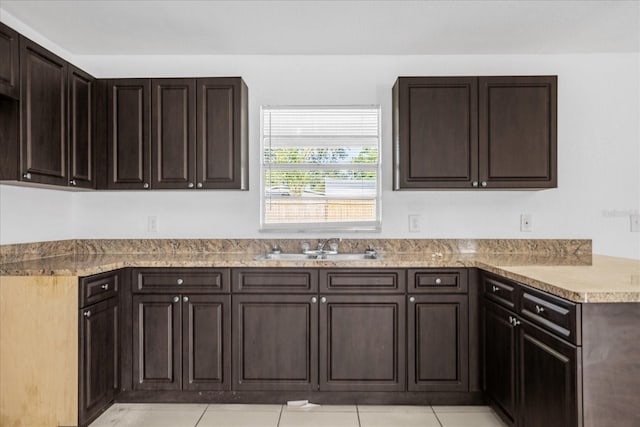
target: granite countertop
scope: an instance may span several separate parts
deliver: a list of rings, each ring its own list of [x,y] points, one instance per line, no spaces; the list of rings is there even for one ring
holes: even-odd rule
[[[475,254],[447,253],[435,256],[426,256],[422,253],[385,253],[383,259],[360,261],[337,261],[315,260],[293,261],[256,261],[254,253],[189,253],[124,254],[93,254],[67,255],[10,263],[0,264],[0,283],[3,276],[85,276],[126,267],[301,267],[324,268],[332,267],[411,268],[430,268],[477,267],[520,282],[575,302],[640,302],[640,261],[597,255],[558,255],[504,254]]]

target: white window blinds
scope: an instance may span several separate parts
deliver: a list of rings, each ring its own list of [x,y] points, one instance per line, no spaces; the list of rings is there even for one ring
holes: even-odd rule
[[[262,107],[262,229],[313,230],[378,230],[380,226],[380,158],[380,106],[334,107],[270,107]]]

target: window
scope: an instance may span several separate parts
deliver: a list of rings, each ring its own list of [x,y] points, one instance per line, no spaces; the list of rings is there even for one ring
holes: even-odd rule
[[[262,107],[262,165],[261,226],[263,230],[284,230],[297,231],[320,230],[367,230],[372,231],[380,229],[380,106],[328,107],[269,107]]]

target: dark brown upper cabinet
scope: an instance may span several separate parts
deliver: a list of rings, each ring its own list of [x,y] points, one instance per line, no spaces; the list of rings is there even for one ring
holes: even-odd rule
[[[557,117],[557,76],[507,76],[503,77],[399,77],[393,89],[394,181],[394,190],[424,189],[509,188],[536,189],[557,187],[556,121]]]
[[[153,79],[151,83],[152,91],[152,184],[152,188],[168,189],[195,188],[195,173],[195,135],[196,131],[195,98],[195,79]]]
[[[13,98],[18,99],[20,95],[19,76],[19,34],[4,24],[0,23],[0,95],[7,96]]]
[[[107,134],[107,189],[149,189],[151,181],[150,112],[151,83],[149,79],[114,79],[107,82],[107,121],[108,125]]]
[[[213,189],[227,189],[248,190],[248,92],[246,84],[239,76],[232,78],[201,78],[196,80],[197,92],[197,161],[196,172],[198,188]]]
[[[43,184],[68,185],[67,144],[67,62],[26,38],[20,37],[21,56],[20,60],[21,80],[21,109],[20,178],[24,181]]]
[[[96,79],[83,71],[69,64],[68,68],[69,132],[69,157],[68,161],[69,167],[69,185],[73,187],[95,188],[94,148],[95,132],[94,128]]]

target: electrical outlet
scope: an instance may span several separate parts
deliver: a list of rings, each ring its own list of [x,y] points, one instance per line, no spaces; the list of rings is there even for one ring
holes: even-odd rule
[[[630,231],[633,232],[640,232],[640,214],[636,214],[634,215],[630,215]]]
[[[148,216],[147,227],[147,231],[150,232],[157,232],[158,230],[158,221],[157,216]]]
[[[421,227],[422,219],[421,215],[415,214],[408,216],[409,228],[409,232],[419,232],[421,231]]]
[[[532,221],[532,215],[530,214],[521,214],[520,221],[520,231],[523,232],[532,232],[533,228]]]

